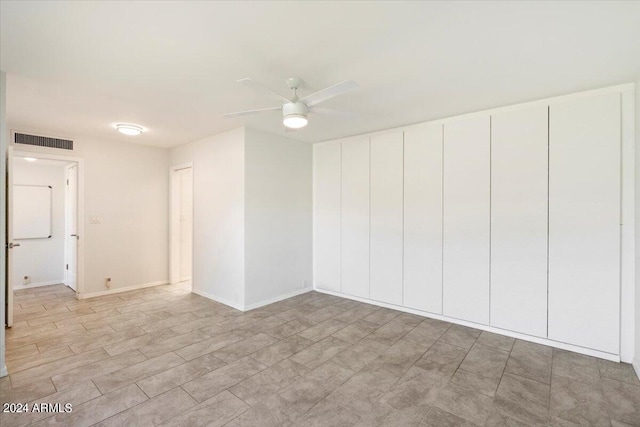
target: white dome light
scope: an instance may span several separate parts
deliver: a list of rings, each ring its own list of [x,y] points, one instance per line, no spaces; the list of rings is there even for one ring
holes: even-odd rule
[[[136,125],[126,124],[118,124],[117,123],[116,128],[120,133],[127,135],[133,136],[140,135],[143,131],[142,127]]]
[[[33,162],[37,160],[37,158],[31,157],[24,157],[24,160],[29,162]]]
[[[283,122],[284,126],[293,129],[297,129],[305,127],[309,123],[305,115],[292,114],[284,117]]]

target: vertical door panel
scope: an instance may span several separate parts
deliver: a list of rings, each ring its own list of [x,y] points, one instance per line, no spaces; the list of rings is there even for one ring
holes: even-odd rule
[[[542,337],[547,336],[547,249],[548,165],[548,110],[547,105],[492,115],[491,153],[491,326]]]
[[[404,132],[404,267],[404,306],[434,313],[442,314],[442,205],[443,191],[442,187],[443,153],[442,125],[428,125],[420,127],[414,127]]]
[[[489,325],[489,318],[490,194],[490,119],[488,115],[444,124],[444,196],[443,281],[443,314],[456,318]]]
[[[341,276],[343,293],[369,299],[369,178],[370,146],[368,138],[359,138],[342,142],[342,181],[341,186],[342,190],[341,199],[342,212],[341,219]]]
[[[341,142],[331,142],[330,143],[316,144],[313,149],[314,173],[314,202],[315,224],[314,242],[315,284],[319,288],[338,292],[341,290],[340,283],[340,231],[341,157]]]
[[[402,305],[403,299],[402,285],[403,265],[403,133],[400,131],[371,137],[371,226],[370,235],[371,241],[370,252],[370,297],[375,300],[397,305]]]
[[[615,354],[619,354],[620,239],[620,94],[607,94],[550,106],[549,165],[549,338],[568,343]]]

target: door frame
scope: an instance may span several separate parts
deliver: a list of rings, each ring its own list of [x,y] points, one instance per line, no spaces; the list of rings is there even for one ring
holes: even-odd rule
[[[178,175],[175,173],[181,170],[190,168],[192,171],[192,190],[195,187],[193,170],[194,171],[193,161],[172,166],[169,168],[170,188],[170,233],[169,274],[170,284],[175,284],[179,283],[181,278],[179,262],[180,260],[180,207],[178,203],[179,199],[177,197],[180,193]],[[194,235],[193,219],[194,215],[194,198],[192,198],[192,254],[193,254],[194,243],[193,239]],[[194,274],[194,266],[193,262],[194,258],[192,255],[191,279],[193,288]]]
[[[81,299],[81,294],[84,290],[84,236],[84,195],[85,191],[84,184],[84,163],[83,159],[76,157],[51,154],[34,151],[13,151],[13,157],[33,157],[37,159],[65,161],[71,163],[76,163],[78,168],[77,191],[78,191],[77,198],[77,229],[79,237],[78,241],[76,265],[76,298]],[[66,235],[65,237],[65,262],[66,258]],[[65,210],[66,208],[66,195],[65,197]],[[7,287],[12,286],[8,282]],[[65,225],[65,233],[66,231],[66,223]]]
[[[67,181],[65,187],[65,217],[64,262],[68,267],[70,258],[69,255],[69,242],[68,240],[70,231],[69,227],[70,209],[76,208],[76,234],[80,235],[79,224],[80,226],[80,218],[78,214],[79,203],[78,202],[78,194],[76,194],[76,202],[75,206],[70,206],[70,195],[68,178],[70,169],[74,167],[79,168],[78,163],[74,162],[70,162],[69,164],[64,165],[65,178]],[[76,246],[76,259],[74,264],[76,271],[75,289],[70,287],[68,283],[68,278],[69,270],[65,267],[65,285],[74,290],[77,294],[78,282],[78,244],[79,240],[77,237]],[[78,190],[79,173],[79,169],[76,169],[76,190]]]

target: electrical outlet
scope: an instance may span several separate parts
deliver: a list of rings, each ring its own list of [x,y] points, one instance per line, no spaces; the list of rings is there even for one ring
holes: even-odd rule
[[[30,283],[30,276],[26,275],[23,278],[23,284],[25,285]]]
[[[107,276],[105,284],[107,289],[109,289],[111,285],[111,279],[112,278],[108,277]]]

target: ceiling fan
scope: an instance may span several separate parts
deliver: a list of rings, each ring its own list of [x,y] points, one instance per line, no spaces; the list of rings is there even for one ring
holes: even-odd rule
[[[302,128],[308,124],[307,114],[312,113],[318,113],[344,116],[350,114],[319,107],[317,105],[332,98],[336,97],[356,88],[357,84],[352,81],[346,81],[326,88],[302,98],[298,97],[297,90],[302,86],[303,82],[300,78],[289,78],[285,81],[292,91],[292,96],[288,97],[283,96],[276,91],[260,83],[256,82],[250,78],[245,78],[237,81],[237,82],[277,97],[281,100],[282,104],[279,106],[224,114],[223,117],[228,118],[234,118],[259,113],[276,110],[282,110],[284,126],[293,130]]]

